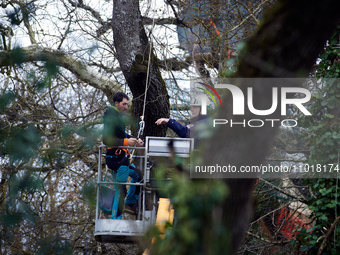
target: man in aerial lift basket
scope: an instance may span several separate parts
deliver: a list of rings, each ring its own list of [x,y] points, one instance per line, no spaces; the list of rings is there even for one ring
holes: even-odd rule
[[[118,146],[142,146],[143,144],[142,140],[134,138],[127,134],[125,128],[126,115],[124,114],[128,108],[129,98],[124,92],[118,92],[113,95],[113,105],[106,110],[103,117],[104,122],[103,139],[104,144],[108,146],[106,153],[106,163],[109,169],[113,170],[112,175],[115,182],[127,182],[129,175],[131,179],[130,183],[140,182],[143,178],[143,174],[141,170],[135,167],[130,161],[130,152],[124,148],[118,148]],[[128,211],[131,213],[136,213],[140,186],[129,185],[128,193],[125,185],[114,185],[115,191],[115,196],[111,219],[121,219],[123,210],[124,200],[125,197],[125,203],[124,210]]]

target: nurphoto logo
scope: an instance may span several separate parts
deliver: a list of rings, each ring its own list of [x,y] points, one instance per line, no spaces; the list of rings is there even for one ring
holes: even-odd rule
[[[222,119],[224,118],[213,119],[213,127],[220,125],[230,125],[230,127],[240,126],[253,128],[265,126],[266,124],[272,127],[277,123],[287,127],[294,127],[298,125],[297,120],[293,119],[279,118],[281,119],[271,118],[265,119],[264,116],[268,116],[279,110],[281,116],[289,116],[288,109],[294,108],[309,117],[311,114],[305,105],[311,98],[311,92],[302,86],[306,81],[306,79],[244,79],[231,79],[219,81],[213,85],[197,81],[192,83],[191,90],[191,95],[201,104],[201,114],[206,116],[208,106],[212,105],[216,107],[224,105],[220,96],[226,93],[231,93],[232,103],[232,109],[231,111],[233,116],[244,116],[247,109],[252,114],[260,118],[245,119],[236,121],[232,119]],[[268,90],[271,90],[271,98],[256,98],[254,91],[254,84],[266,86]],[[255,105],[257,100],[265,100],[272,104],[264,109],[258,109]],[[245,93],[235,84],[247,83],[247,89]],[[217,105],[216,97],[220,103]]]

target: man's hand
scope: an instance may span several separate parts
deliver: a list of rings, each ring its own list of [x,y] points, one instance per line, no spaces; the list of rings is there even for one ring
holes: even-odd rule
[[[128,141],[128,145],[131,146],[135,146],[136,142],[137,144],[137,139],[135,138],[129,138]]]
[[[159,119],[154,123],[158,125],[163,124],[167,124],[169,120],[168,118],[161,118]]]
[[[128,145],[131,146],[135,146],[135,145],[139,147],[143,146],[143,144],[144,144],[142,140],[140,139],[137,140],[136,138],[129,138],[128,141]]]

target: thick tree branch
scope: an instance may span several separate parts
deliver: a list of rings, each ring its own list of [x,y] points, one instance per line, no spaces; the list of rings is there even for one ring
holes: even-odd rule
[[[109,79],[86,64],[61,51],[58,51],[45,48],[41,48],[38,46],[32,46],[20,49],[20,54],[23,54],[22,62],[49,61],[63,67],[71,72],[84,82],[89,84],[94,87],[101,90],[110,98],[116,91],[120,90],[119,86],[114,82]],[[0,67],[13,65],[15,62],[17,52],[13,51],[2,51],[0,54]]]

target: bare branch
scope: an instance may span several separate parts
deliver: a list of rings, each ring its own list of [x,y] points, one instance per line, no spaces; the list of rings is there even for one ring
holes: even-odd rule
[[[339,217],[337,217],[335,221],[331,224],[331,226],[328,231],[327,234],[323,235],[324,239],[318,251],[317,255],[321,255],[325,245],[327,241],[333,232],[335,228],[335,227],[340,219],[340,215]]]
[[[144,25],[152,25],[153,23],[153,21],[155,25],[171,25],[169,24],[177,25],[181,27],[185,27],[185,26],[182,21],[180,23],[178,19],[170,17],[166,18],[155,19],[154,18],[154,22],[153,19],[149,17],[142,17],[142,21]]]
[[[260,240],[270,244],[277,245],[281,245],[286,244],[290,242],[290,240],[274,241],[266,239],[258,235],[252,233],[248,231],[247,230],[247,234]]]
[[[303,203],[307,203],[308,201],[300,195],[301,196],[296,196],[291,193],[291,192],[285,190],[287,189],[283,189],[269,182],[264,179],[260,179],[260,181],[265,183],[265,184],[270,186],[281,193],[288,197],[301,202]]]

